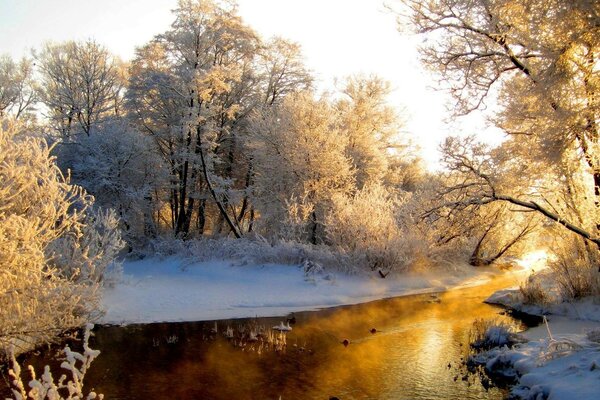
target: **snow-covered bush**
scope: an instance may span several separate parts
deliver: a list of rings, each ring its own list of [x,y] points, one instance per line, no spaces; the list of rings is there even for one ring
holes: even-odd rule
[[[202,238],[194,241],[156,239],[150,242],[143,254],[166,256],[176,255],[196,261],[227,260],[239,265],[262,264],[279,264],[303,266],[312,264],[321,266],[327,269],[348,273],[355,273],[359,267],[354,259],[347,254],[338,252],[326,245],[312,245],[303,243],[283,241],[270,242],[258,236],[253,238],[246,237],[241,239],[222,238],[218,239]]]
[[[92,362],[101,352],[91,349],[88,344],[91,330],[93,325],[87,324],[84,334],[83,346],[84,352],[80,353],[73,351],[67,345],[63,350],[66,360],[60,366],[70,372],[71,378],[66,382],[67,376],[63,374],[56,383],[55,382],[49,366],[45,366],[43,374],[38,378],[33,367],[29,366],[29,370],[31,375],[31,379],[27,385],[32,389],[27,392],[21,376],[21,367],[15,359],[14,353],[11,353],[11,361],[12,367],[9,371],[9,375],[11,380],[13,396],[15,400],[82,400],[103,399],[103,395],[92,392],[85,396],[83,390],[83,383],[85,375]],[[76,365],[79,361],[80,365]]]
[[[600,344],[600,328],[593,328],[586,333],[586,336],[588,340],[597,344]]]
[[[57,264],[51,262],[50,250],[55,242],[64,237],[71,243],[81,245],[78,240],[84,237],[86,212],[93,200],[80,188],[70,184],[57,167],[45,141],[23,133],[17,125],[0,121],[0,225],[0,357],[7,356],[9,348],[14,347],[16,352],[22,352],[52,339],[64,330],[81,326],[96,313],[99,296],[98,285],[90,280],[84,282],[66,274]],[[93,260],[86,265],[95,267]]]
[[[93,208],[88,211],[83,219],[83,224],[75,235],[64,235],[52,242],[46,252],[50,258],[50,262],[68,278],[80,283],[92,284],[104,283],[104,279],[109,275],[114,275],[114,272],[119,270],[119,264],[114,261],[117,255],[125,243],[121,239],[121,234],[118,228],[119,221],[113,209],[105,210]]]
[[[325,226],[328,240],[335,246],[359,260],[362,265],[373,270],[380,270],[385,271],[406,269],[414,260],[417,254],[415,243],[411,236],[403,232],[396,217],[396,213],[401,204],[402,200],[393,195],[387,188],[379,184],[368,185],[351,196],[337,194],[332,197],[333,206],[326,218]]]

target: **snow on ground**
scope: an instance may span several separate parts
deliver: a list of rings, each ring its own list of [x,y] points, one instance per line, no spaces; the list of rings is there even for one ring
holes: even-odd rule
[[[492,374],[518,378],[518,384],[511,389],[511,398],[522,399],[574,400],[591,399],[597,399],[600,395],[600,341],[600,329],[596,323],[595,330],[592,326],[586,327],[588,334],[560,334],[553,331],[552,338],[548,337],[547,328],[543,326],[533,329],[531,334],[529,330],[524,336],[531,341],[521,344],[517,344],[512,350],[507,347],[493,349],[474,357],[478,362],[483,364]],[[532,339],[545,334],[545,338]],[[581,325],[573,330],[582,329]]]
[[[524,304],[521,296],[517,288],[501,290],[496,292],[486,300],[487,303],[502,305],[513,309],[519,311],[534,315],[542,315],[563,316],[573,320],[588,320],[600,322],[600,300],[597,298],[584,298],[575,303],[567,302],[561,302],[554,304],[543,305],[543,306],[531,304]]]
[[[560,303],[542,306],[524,304],[518,288],[497,291],[486,302],[494,304],[500,304],[519,311],[537,315],[545,315],[547,322],[537,327],[528,330],[521,335],[529,342],[516,345],[513,349],[497,348],[478,356],[480,362],[485,363],[487,369],[496,374],[517,375],[518,383],[512,390],[513,398],[524,399],[579,400],[600,398],[600,298],[586,298],[573,303]]]
[[[176,257],[156,258],[124,262],[124,274],[122,280],[113,287],[105,290],[103,305],[106,313],[101,322],[114,324],[189,321],[283,315],[295,311],[312,310],[327,307],[358,303],[395,296],[443,290],[451,287],[476,285],[487,281],[494,273],[489,269],[462,268],[445,274],[433,273],[426,275],[390,275],[383,280],[374,273],[370,276],[323,273],[306,277],[302,267],[287,265],[238,265],[228,261],[196,262]]]

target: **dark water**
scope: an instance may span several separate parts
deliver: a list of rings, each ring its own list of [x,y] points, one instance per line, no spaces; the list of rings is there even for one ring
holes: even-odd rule
[[[478,318],[499,318],[520,327],[520,322],[500,313],[500,309],[481,303],[495,289],[508,286],[510,282],[496,281],[483,287],[457,290],[437,295],[419,295],[378,301],[366,304],[296,314],[293,330],[285,336],[286,345],[259,336],[258,341],[248,341],[248,332],[259,333],[263,326],[265,335],[284,318],[261,318],[254,320],[218,321],[218,334],[213,334],[214,322],[154,324],[122,327],[97,327],[90,347],[102,350],[85,378],[86,386],[104,394],[106,399],[276,399],[328,399],[333,396],[343,399],[502,399],[506,393],[497,388],[485,389],[476,376],[466,376],[460,360],[466,356],[472,322]],[[39,365],[50,361],[31,357],[24,362]],[[228,326],[234,330],[234,339],[227,339],[224,334]],[[343,346],[344,338],[350,343]]]

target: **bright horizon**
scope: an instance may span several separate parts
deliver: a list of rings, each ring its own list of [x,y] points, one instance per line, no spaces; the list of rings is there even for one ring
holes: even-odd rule
[[[439,153],[437,148],[445,136],[455,133],[481,133],[485,140],[497,144],[500,136],[485,126],[481,115],[473,115],[461,123],[453,123],[454,129],[443,120],[449,116],[445,108],[446,95],[431,88],[434,84],[433,75],[420,64],[416,49],[419,37],[398,33],[394,15],[385,9],[383,1],[359,0],[305,0],[301,2],[290,0],[238,0],[239,12],[244,21],[265,38],[279,36],[300,43],[307,65],[313,71],[320,90],[335,90],[335,80],[354,74],[376,74],[391,82],[393,91],[388,101],[406,121],[403,131],[421,150],[421,156],[430,170],[438,168]],[[123,59],[128,61],[133,57],[135,48],[151,40],[153,36],[167,30],[173,20],[172,9],[176,8],[177,0],[0,0],[0,54],[6,53],[16,59],[29,54],[31,48],[38,48],[47,41],[84,40],[92,38]]]

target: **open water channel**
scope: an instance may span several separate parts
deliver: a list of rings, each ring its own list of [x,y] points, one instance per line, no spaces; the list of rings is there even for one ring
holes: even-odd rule
[[[495,290],[512,285],[505,279],[499,278],[483,286],[454,290],[445,293],[408,296],[312,312],[296,313],[291,320],[292,331],[280,333],[270,328],[286,321],[286,317],[220,321],[214,322],[161,323],[141,325],[96,327],[90,346],[101,351],[85,378],[85,386],[105,395],[105,399],[283,399],[402,399],[503,399],[507,391],[494,387],[485,387],[477,375],[467,374],[462,364],[469,347],[469,334],[475,319],[501,319],[523,329],[521,322],[507,315],[501,309],[482,303]],[[44,363],[53,363],[46,354],[45,358],[31,355],[25,362],[40,366]]]

